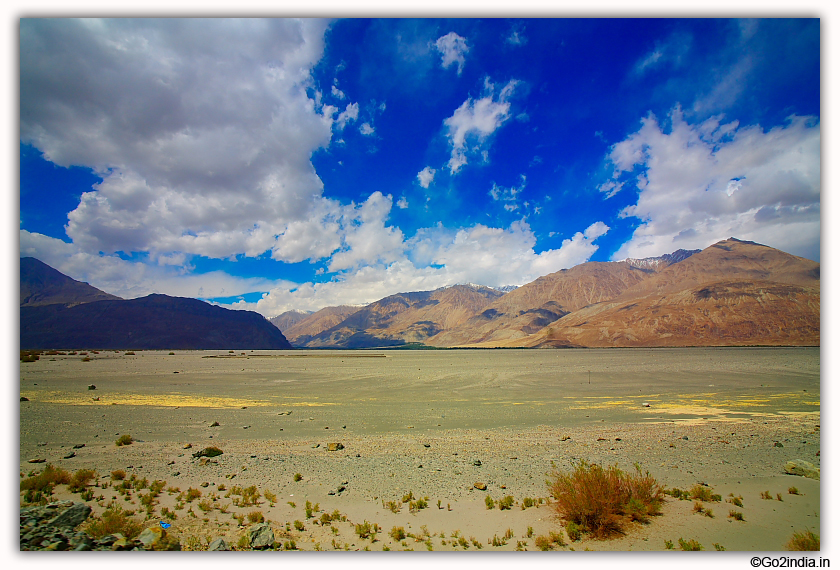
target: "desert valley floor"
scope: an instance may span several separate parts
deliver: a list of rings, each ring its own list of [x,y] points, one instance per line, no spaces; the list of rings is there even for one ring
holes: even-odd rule
[[[696,348],[688,349],[265,351],[101,351],[97,354],[41,356],[40,361],[20,364],[20,407],[20,472],[25,474],[51,464],[71,471],[93,467],[104,484],[117,469],[185,491],[192,486],[203,495],[175,510],[178,494],[163,492],[147,525],[158,524],[164,506],[176,514],[170,529],[185,547],[201,549],[218,536],[235,546],[249,524],[246,515],[258,509],[271,524],[280,542],[294,540],[297,549],[536,550],[535,537],[564,532],[551,504],[538,501],[550,497],[545,481],[553,469],[567,470],[581,460],[633,470],[636,462],[668,488],[706,484],[724,500],[704,505],[714,516],[695,513],[692,502],[668,497],[662,513],[646,525],[635,523],[624,536],[610,540],[565,541],[557,550],[665,550],[667,542],[694,539],[707,549],[780,551],[795,531],[820,531],[820,481],[783,473],[784,462],[798,458],[820,465],[820,348]],[[144,520],[137,492],[127,500],[111,486],[93,489],[97,499],[88,502],[97,514],[112,496]],[[227,495],[234,486],[253,486],[262,494],[257,505],[237,507]],[[374,541],[358,537],[354,525],[367,521],[381,528]],[[486,496],[497,502],[508,495],[515,501],[511,509],[487,509]],[[192,454],[210,445],[225,453],[203,462]],[[427,508],[412,509],[401,501],[407,495],[426,499]],[[321,525],[318,518],[337,509],[345,519]],[[401,525],[412,536],[396,541],[388,532]],[[55,497],[80,501],[79,496],[59,487]],[[129,433],[135,443],[118,447],[114,440]],[[726,502],[730,495],[743,498],[742,509]],[[727,516],[732,509],[742,513],[744,521]]]

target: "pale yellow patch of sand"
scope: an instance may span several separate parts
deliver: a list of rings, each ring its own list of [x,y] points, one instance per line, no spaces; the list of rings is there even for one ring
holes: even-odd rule
[[[21,393],[31,400],[54,404],[87,405],[93,406],[118,404],[124,405],[162,407],[236,408],[247,407],[262,407],[276,405],[275,403],[263,400],[208,396],[197,396],[181,394],[155,394],[151,395],[126,393],[120,394],[110,394],[104,397],[99,395],[100,400],[93,400],[93,396],[87,395],[69,394],[58,391],[40,391],[34,392]],[[322,402],[294,402],[282,404],[286,406],[324,406],[337,404]]]

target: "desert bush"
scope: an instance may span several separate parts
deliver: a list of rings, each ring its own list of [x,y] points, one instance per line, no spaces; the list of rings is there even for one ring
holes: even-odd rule
[[[247,515],[249,522],[254,523],[260,523],[264,522],[264,514],[260,511],[256,510],[251,512]]]
[[[788,542],[785,548],[790,551],[820,551],[820,537],[811,531],[806,531],[801,533],[796,532]]]
[[[410,512],[415,513],[420,510],[424,509],[428,507],[427,497],[423,498],[419,498],[413,501],[409,501],[409,508]]]
[[[772,500],[772,496],[769,491],[763,491],[765,492],[761,492],[760,497],[765,500]]]
[[[131,518],[132,511],[124,511],[118,504],[112,503],[103,513],[100,517],[90,520],[84,524],[83,529],[90,537],[96,539],[101,538],[110,534],[120,533],[130,540],[136,537],[143,529],[141,524]]]
[[[572,521],[567,521],[565,528],[568,536],[571,541],[575,542],[581,540],[582,532],[580,526],[576,523]]]
[[[202,511],[207,512],[211,511],[213,508],[213,504],[211,500],[207,499],[202,499],[198,504],[199,507]]]
[[[660,514],[664,491],[662,487],[649,473],[642,474],[641,469],[637,464],[635,474],[626,474],[615,465],[606,469],[596,464],[587,464],[582,460],[571,473],[553,473],[554,481],[550,483],[550,491],[556,502],[555,507],[559,515],[566,520],[574,522],[580,526],[582,531],[591,533],[598,537],[607,537],[615,533],[623,533],[623,525],[625,520]]]
[[[132,436],[128,435],[129,434],[124,434],[119,437],[115,442],[117,446],[123,446],[132,444],[134,440],[133,440]]]
[[[126,472],[124,470],[120,469],[119,470],[115,470],[111,472],[111,480],[114,481],[120,481],[124,480],[126,476]]]
[[[298,482],[302,480],[303,478],[302,474],[296,472],[293,478],[295,482]]]
[[[503,499],[499,500],[498,505],[500,510],[510,510],[514,503],[514,499],[513,496],[505,496]]]
[[[485,498],[486,510],[490,510],[494,509],[495,505],[495,502],[488,494]]]
[[[404,528],[400,526],[401,527],[394,526],[389,533],[392,539],[396,541],[401,541],[405,539],[407,535],[406,534]]]
[[[267,501],[273,505],[277,500],[277,498],[275,494],[268,490],[263,491],[263,495]]]
[[[535,541],[535,545],[539,550],[544,551],[553,550],[553,544],[550,538],[541,535],[536,537]]]
[[[182,494],[185,501],[190,502],[201,497],[203,493],[199,489],[195,489],[191,487],[189,487],[186,492]]]
[[[743,506],[742,497],[738,496],[740,497],[733,497],[727,500],[731,503],[736,506],[743,508]]]
[[[20,482],[20,491],[35,491],[46,492],[47,495],[51,494],[53,488],[59,484],[67,484],[71,482],[71,475],[65,470],[59,467],[58,468],[48,464],[42,472],[27,478]]]
[[[387,503],[383,501],[383,506],[388,509],[395,514],[400,512],[401,508],[401,503],[400,503],[396,501],[388,501]]]
[[[729,512],[729,518],[732,518],[739,521],[743,521],[745,520],[742,512],[731,510]]]
[[[693,499],[708,502],[712,501],[712,496],[711,489],[705,486],[699,484],[695,484],[689,491],[689,495],[691,499]]]
[[[793,495],[797,495],[799,494],[799,490],[794,486],[790,486],[788,490],[788,493]]]
[[[371,523],[365,520],[363,523],[355,525],[355,531],[360,539],[366,539],[370,538],[374,542],[376,533],[380,530],[377,524],[370,525]]]
[[[682,551],[702,551],[703,549],[702,545],[694,539],[691,539],[687,541],[681,538],[677,539]]]

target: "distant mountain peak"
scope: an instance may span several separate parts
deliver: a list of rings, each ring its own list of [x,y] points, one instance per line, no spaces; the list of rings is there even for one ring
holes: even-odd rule
[[[697,249],[691,250],[679,249],[672,253],[654,257],[640,258],[629,258],[621,260],[616,263],[624,263],[633,267],[644,269],[650,269],[657,270],[674,264],[684,260],[693,255],[703,250]]]

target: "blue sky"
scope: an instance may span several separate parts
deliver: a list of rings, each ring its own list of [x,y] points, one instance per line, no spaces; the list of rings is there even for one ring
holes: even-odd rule
[[[286,310],[371,302],[390,294],[471,282],[492,286],[517,285],[583,262],[663,255],[681,248],[703,248],[733,235],[820,261],[820,28],[818,19],[467,19],[231,20],[20,20],[20,254],[34,256],[73,277],[125,298],[156,292],[211,299],[227,306],[257,310],[269,318]]]

